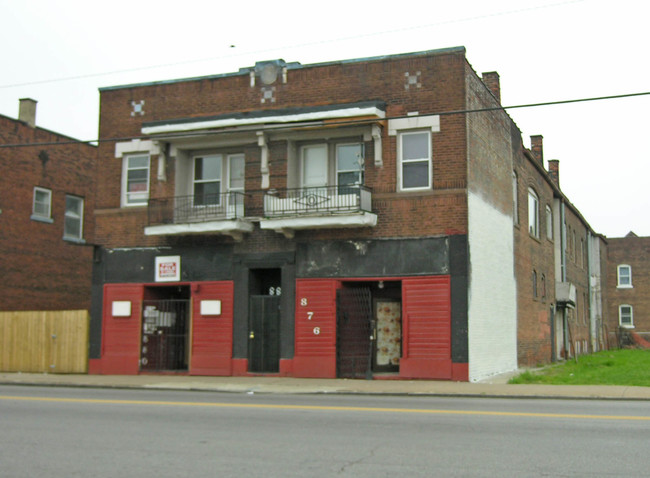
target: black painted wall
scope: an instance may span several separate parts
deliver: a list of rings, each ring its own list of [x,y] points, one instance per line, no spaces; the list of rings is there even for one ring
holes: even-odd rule
[[[329,241],[304,243],[298,244],[296,254],[297,276],[301,278],[352,277],[378,277],[428,275],[449,275],[449,256],[448,237],[438,238],[406,239],[402,240]]]

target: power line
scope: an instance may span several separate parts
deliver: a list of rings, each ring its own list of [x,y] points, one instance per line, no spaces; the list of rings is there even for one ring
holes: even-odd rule
[[[143,71],[201,63],[211,61],[216,61],[256,54],[262,54],[274,51],[295,49],[348,41],[365,39],[380,36],[425,29],[447,25],[469,22],[489,18],[512,15],[584,2],[586,0],[568,0],[546,5],[540,5],[486,14],[455,19],[444,20],[433,23],[378,32],[344,37],[328,40],[320,40],[312,42],[274,47],[265,49],[252,50],[214,57],[181,61],[163,64],[138,67],[97,73],[93,73],[12,84],[0,85],[0,89],[4,89],[69,81]]]
[[[581,98],[543,102],[506,106],[499,106],[480,108],[418,114],[419,117],[434,116],[447,116],[451,115],[477,113],[504,110],[540,107],[596,101],[610,100],[644,96],[650,95],[650,91],[642,92],[585,98]],[[37,143],[0,144],[0,149],[25,147],[67,145],[72,144],[87,144],[128,141],[136,139],[155,139],[155,136],[140,135],[136,136],[109,138],[100,138],[92,140],[72,140]],[[179,132],[177,136],[185,138],[195,136],[216,135],[231,132],[229,131],[199,131],[195,132]],[[359,125],[377,122],[377,119],[371,120],[365,119],[363,120],[345,120],[336,122],[336,126]],[[296,129],[296,126],[290,125],[274,127],[273,132],[291,129]],[[413,115],[407,115],[382,118],[381,121],[394,119],[411,118],[416,117]],[[313,124],[303,126],[306,128],[313,128]],[[166,138],[174,137],[175,135],[166,135]],[[252,130],[258,130],[259,128],[252,127]]]

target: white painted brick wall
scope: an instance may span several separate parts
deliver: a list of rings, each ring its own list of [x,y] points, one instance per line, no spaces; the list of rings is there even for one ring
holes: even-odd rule
[[[468,330],[469,352],[469,381],[477,381],[492,375],[517,369],[517,325],[516,284],[514,272],[514,246],[512,217],[505,215],[486,202],[480,196],[470,192],[468,196],[469,248],[470,273],[469,288]]]

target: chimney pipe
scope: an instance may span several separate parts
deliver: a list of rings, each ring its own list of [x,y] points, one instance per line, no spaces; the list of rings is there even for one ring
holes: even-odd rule
[[[482,75],[482,81],[488,88],[496,98],[499,103],[501,102],[500,91],[500,78],[498,72],[483,72]]]
[[[543,154],[543,135],[534,135],[530,136],[531,144],[531,151],[535,159],[544,167]]]
[[[559,160],[549,160],[548,163],[548,167],[549,175],[554,183],[559,187]]]
[[[23,98],[19,100],[19,114],[18,119],[26,124],[31,127],[34,128],[36,124],[36,107],[37,101],[30,98]]]

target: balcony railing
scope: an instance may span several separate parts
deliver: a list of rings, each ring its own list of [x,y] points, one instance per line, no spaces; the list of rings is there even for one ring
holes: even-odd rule
[[[371,190],[365,186],[355,185],[347,185],[343,186],[330,186],[307,188],[284,189],[272,190],[266,193],[264,197],[264,216],[268,218],[307,215],[322,215],[364,212],[371,212]]]
[[[148,226],[174,224],[180,224],[239,219],[244,218],[244,193],[238,192],[226,192],[228,193],[182,196],[167,198],[153,198],[149,200],[148,215]]]

